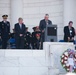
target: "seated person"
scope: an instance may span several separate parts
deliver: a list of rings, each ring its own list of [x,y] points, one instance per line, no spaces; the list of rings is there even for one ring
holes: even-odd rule
[[[36,39],[34,45],[35,45],[35,49],[41,49],[41,35],[40,34],[36,34]]]
[[[15,38],[15,32],[13,28],[12,31],[13,29],[13,33],[10,34],[10,38]]]
[[[36,27],[31,28],[33,29],[32,36],[32,42],[31,40],[32,49],[34,49],[34,41],[35,37]]]
[[[35,44],[36,38],[36,34],[41,34],[41,32],[38,25],[37,27],[36,25],[35,30],[32,34],[32,48],[35,49]]]
[[[13,28],[13,33],[10,34],[10,38],[9,41],[11,49],[15,49],[16,48],[15,45],[15,32]]]
[[[24,37],[25,41],[25,45],[24,48],[27,49],[31,49],[31,45],[30,47],[31,43],[31,34],[28,30],[28,27],[26,27],[26,32]]]
[[[65,26],[64,29],[64,42],[74,42],[75,30],[73,26],[72,28],[73,22],[71,20],[68,25],[69,26]]]

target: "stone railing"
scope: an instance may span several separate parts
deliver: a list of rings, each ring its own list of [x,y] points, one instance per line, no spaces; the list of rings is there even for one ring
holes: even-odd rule
[[[60,57],[64,51],[68,48],[74,49],[74,45],[70,43],[54,43],[56,42],[52,43],[48,42],[44,42],[44,45],[43,50],[15,50],[17,49],[11,50],[13,49],[5,50],[0,50],[0,75],[58,75],[60,73],[65,73],[65,71],[62,67],[60,63]]]

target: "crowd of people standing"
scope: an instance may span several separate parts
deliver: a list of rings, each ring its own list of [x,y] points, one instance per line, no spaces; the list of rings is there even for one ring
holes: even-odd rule
[[[49,15],[47,14],[46,13],[45,17],[46,18],[40,21],[40,25],[37,26],[32,28],[33,30],[33,32],[32,33],[28,31],[28,27],[26,27],[26,26],[23,22],[23,18],[18,18],[18,24],[17,22],[14,26],[13,33],[10,33],[10,23],[11,22],[7,21],[8,15],[4,15],[2,16],[3,20],[3,21],[0,22],[0,35],[1,43],[2,47],[0,48],[5,49],[7,49],[8,44],[8,40],[11,39],[9,42],[13,39],[15,40],[13,40],[15,44],[15,47],[13,48],[20,49],[42,49],[42,43],[44,42],[43,38],[45,37],[41,35],[44,34],[44,31],[46,27],[46,24],[51,24],[52,23],[49,19],[48,21]]]
[[[0,22],[0,39],[1,49],[7,49],[8,44],[8,40],[11,46],[15,45],[14,46],[15,49],[42,49],[43,47],[43,42],[45,41],[45,37],[44,34],[45,36],[45,31],[46,25],[52,25],[52,21],[49,20],[49,15],[47,14],[45,14],[45,16],[43,20],[41,20],[38,26],[32,28],[33,30],[33,32],[32,33],[28,31],[28,27],[24,24],[23,19],[24,18],[18,18],[18,24],[17,22],[14,26],[13,33],[10,32],[10,23],[11,22],[7,21],[8,15],[4,15],[2,16],[3,20],[3,21]],[[76,28],[72,27],[73,23],[71,20],[68,25],[69,26],[65,26],[64,29],[64,42],[73,42],[74,41],[75,33],[75,29]],[[15,41],[12,43],[11,41],[10,43],[11,40]]]

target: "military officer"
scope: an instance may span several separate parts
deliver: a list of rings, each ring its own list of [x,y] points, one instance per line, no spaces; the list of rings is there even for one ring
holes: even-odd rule
[[[36,27],[31,28],[33,29],[32,36],[32,40],[31,45],[32,43],[32,49],[35,49],[34,45],[35,39]]]
[[[2,16],[3,20],[3,21],[0,22],[0,33],[2,41],[2,49],[6,49],[7,47],[7,42],[9,38],[10,32],[10,22],[7,21],[7,19],[8,15],[4,15]]]
[[[41,34],[37,33],[36,35],[35,44],[35,49],[41,49]]]
[[[36,26],[35,28],[35,32],[32,33],[32,37],[33,43],[33,49],[36,49],[36,43],[37,39],[36,35],[38,34],[41,35],[41,31],[39,30],[39,26]],[[41,36],[40,37],[41,39]]]
[[[25,49],[31,49],[31,34],[28,30],[28,27],[26,27],[26,32],[24,37],[25,39]]]

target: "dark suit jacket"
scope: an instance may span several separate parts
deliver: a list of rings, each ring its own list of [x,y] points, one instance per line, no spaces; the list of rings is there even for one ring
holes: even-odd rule
[[[15,36],[16,38],[21,36],[19,35],[22,34],[23,34],[23,38],[24,37],[26,29],[25,31],[25,26],[26,25],[22,24],[22,28],[21,29],[19,23],[18,23],[14,25],[16,26],[14,27],[15,31]]]
[[[45,29],[46,28],[46,24],[45,19],[44,19],[40,21],[39,27],[41,31]],[[52,24],[52,21],[48,20],[48,24]]]
[[[73,37],[75,36],[75,29],[72,27],[71,31],[72,29],[72,36],[70,36],[70,33],[69,28],[70,27],[66,26],[64,28],[64,41],[67,42],[68,42],[68,37],[72,38]]]
[[[2,38],[8,38],[9,37],[10,29],[10,24],[7,20],[5,24],[2,20],[2,22],[0,22],[0,34]]]

